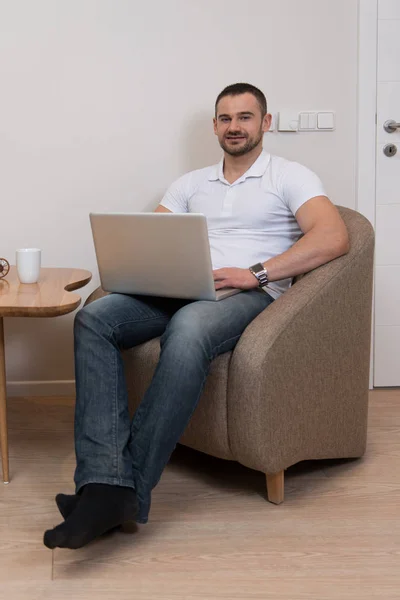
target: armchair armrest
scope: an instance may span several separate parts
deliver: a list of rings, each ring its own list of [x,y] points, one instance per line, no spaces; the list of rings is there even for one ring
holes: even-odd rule
[[[96,300],[108,295],[109,293],[110,292],[105,292],[101,287],[97,287],[88,297],[84,305],[85,306]]]
[[[256,318],[246,329],[233,352],[228,375],[228,427],[231,450],[237,460],[248,467],[270,473],[276,473],[301,460],[360,456],[365,452],[368,399],[374,235],[370,223],[355,211],[340,209],[349,230],[351,247],[349,253],[307,274]]]

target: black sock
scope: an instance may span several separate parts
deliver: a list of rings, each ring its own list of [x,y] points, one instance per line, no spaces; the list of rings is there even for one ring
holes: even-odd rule
[[[76,494],[69,495],[60,493],[56,496],[55,500],[60,513],[65,520],[70,516],[77,506],[79,499],[80,501],[80,496]]]
[[[56,496],[55,500],[60,513],[65,520],[70,516],[77,506],[80,499],[80,494],[73,494],[69,495],[61,493]],[[137,531],[137,526],[135,522],[129,521],[111,529],[110,532],[115,530],[119,530],[125,533],[133,533]]]
[[[135,520],[137,509],[137,503],[135,491],[131,488],[102,484],[92,483],[86,485],[73,512],[67,517],[66,521],[53,529],[45,532],[44,537],[44,543],[48,548],[63,547],[74,549],[82,547],[107,531],[126,522]]]
[[[61,493],[56,496],[55,500],[60,513],[63,516],[64,520],[68,518],[76,508],[80,498],[80,494],[73,494],[69,495]],[[111,529],[110,532],[115,530],[119,530],[125,533],[135,533],[137,530],[137,523],[129,521]]]

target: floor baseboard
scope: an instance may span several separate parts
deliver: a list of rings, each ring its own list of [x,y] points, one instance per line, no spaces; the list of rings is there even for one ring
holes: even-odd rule
[[[56,380],[54,381],[11,381],[7,382],[7,394],[9,397],[26,396],[75,396],[75,380]]]

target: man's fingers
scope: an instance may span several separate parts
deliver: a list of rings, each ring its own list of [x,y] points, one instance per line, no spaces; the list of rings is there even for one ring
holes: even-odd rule
[[[223,280],[224,278],[224,271],[223,269],[219,269],[214,271],[213,272],[213,277],[215,281],[219,280]]]
[[[215,281],[215,288],[216,290],[221,289],[227,287],[231,287],[229,283],[229,280],[217,280],[219,281]]]

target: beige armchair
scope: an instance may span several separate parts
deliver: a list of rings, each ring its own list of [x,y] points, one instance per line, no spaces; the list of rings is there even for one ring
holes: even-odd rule
[[[212,363],[204,392],[180,443],[213,456],[235,461],[266,474],[268,499],[277,505],[284,499],[284,470],[302,460],[359,457],[365,453],[367,427],[374,237],[373,229],[368,220],[355,211],[340,207],[340,211],[349,231],[350,241],[349,253],[304,275],[284,294],[254,320],[246,329],[234,350],[219,356]],[[126,375],[132,412],[137,407],[153,375],[159,356],[159,338],[125,352]],[[87,303],[105,294],[100,288],[89,297]]]

